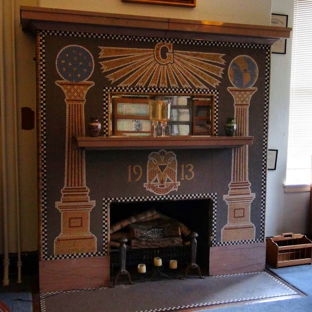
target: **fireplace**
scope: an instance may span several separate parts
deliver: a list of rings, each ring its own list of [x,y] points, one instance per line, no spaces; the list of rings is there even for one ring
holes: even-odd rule
[[[31,30],[36,37],[36,55],[38,90],[38,152],[40,227],[40,292],[99,287],[110,283],[110,225],[134,211],[141,213],[152,206],[161,213],[182,223],[199,234],[197,262],[211,275],[258,271],[265,268],[264,228],[266,195],[266,159],[269,109],[270,45],[281,37],[289,37],[290,29],[266,26],[241,25],[172,19],[82,12],[39,8],[21,7],[22,30]],[[184,108],[180,110],[180,120],[172,120],[168,137],[148,137],[150,128],[146,126],[146,117],[139,119],[142,107],[137,110],[135,119],[124,122],[129,116],[119,115],[111,116],[111,103],[118,94],[161,94],[166,96],[185,95],[193,98],[185,104],[197,114],[188,114],[188,121],[184,120]],[[86,128],[91,116],[98,116],[102,126],[100,137],[89,137]],[[226,137],[223,126],[229,116],[237,120],[236,137]],[[126,125],[123,129],[118,127],[119,123]],[[141,136],[133,136],[138,130]],[[154,160],[158,168],[153,167]]]
[[[189,263],[191,258],[189,232],[195,232],[198,234],[197,243],[197,255],[196,262],[201,268],[204,274],[209,274],[209,248],[212,235],[212,219],[213,201],[211,198],[197,199],[192,199],[193,196],[189,196],[189,199],[178,199],[151,201],[147,199],[139,202],[120,202],[116,201],[110,203],[109,213],[111,226],[125,219],[131,219],[132,221],[126,222],[120,231],[124,233],[128,237],[129,230],[128,227],[132,224],[136,224],[136,220],[135,216],[142,215],[160,215],[160,219],[163,217],[176,221],[182,229],[181,238],[182,236],[182,243],[171,245],[170,243],[163,247],[155,245],[149,248],[143,247],[132,248],[130,243],[127,249],[127,268],[135,267],[140,263],[144,262],[151,266],[154,256],[159,256],[162,258],[164,265],[168,265],[170,259],[174,259],[178,260],[180,268],[184,268]],[[119,264],[118,246],[114,245],[110,248],[112,274],[117,271],[114,270]],[[159,220],[157,216],[151,220]],[[144,224],[144,219],[139,219],[143,221],[139,224]]]

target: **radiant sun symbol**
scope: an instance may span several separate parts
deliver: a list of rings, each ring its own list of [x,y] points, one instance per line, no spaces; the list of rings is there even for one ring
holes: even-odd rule
[[[223,72],[224,68],[218,65],[224,65],[223,54],[213,53],[184,51],[180,50],[174,50],[172,43],[159,42],[155,45],[154,49],[127,48],[111,47],[100,47],[99,59],[108,59],[100,62],[103,73],[108,73],[106,77],[113,83],[118,82],[118,86],[125,87],[135,86],[136,87],[164,87],[203,88],[207,88],[207,84],[213,87],[219,85]]]

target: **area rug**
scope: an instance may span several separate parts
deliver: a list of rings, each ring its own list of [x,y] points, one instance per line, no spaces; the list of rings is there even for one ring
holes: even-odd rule
[[[15,293],[7,292],[1,292],[0,295],[0,312],[32,312],[32,297],[31,293],[27,292],[19,292]]]
[[[197,277],[189,277],[183,280],[178,280],[174,279],[158,281],[138,282],[133,285],[127,284],[119,284],[112,288],[107,287],[90,290],[70,291],[66,291],[54,293],[43,293],[40,298],[41,308],[41,312],[83,312],[87,311],[110,312],[122,312],[120,311],[135,312],[190,311],[203,309],[214,306],[222,306],[226,304],[248,302],[252,302],[273,299],[279,300],[282,298],[288,298],[302,295],[297,290],[268,272],[264,271],[252,273],[218,276],[215,277],[211,276],[201,279]]]

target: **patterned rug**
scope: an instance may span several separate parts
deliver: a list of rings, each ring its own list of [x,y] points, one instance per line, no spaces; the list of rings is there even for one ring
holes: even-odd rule
[[[15,293],[7,292],[1,292],[0,295],[0,312],[32,312],[32,297],[31,293],[25,292],[19,292]]]
[[[4,302],[0,301],[0,312],[9,312],[10,311],[8,307]]]
[[[227,304],[246,303],[269,300],[280,300],[303,295],[294,288],[268,272],[260,272],[241,274],[218,276],[215,277],[211,276],[201,279],[197,277],[189,277],[183,280],[172,279],[159,281],[137,282],[133,285],[127,284],[119,284],[112,288],[107,287],[95,289],[74,291],[67,291],[52,293],[45,293],[41,294],[41,312],[71,312],[100,311],[118,312],[122,311],[133,312],[189,311],[189,310],[210,308],[214,306],[223,306]]]

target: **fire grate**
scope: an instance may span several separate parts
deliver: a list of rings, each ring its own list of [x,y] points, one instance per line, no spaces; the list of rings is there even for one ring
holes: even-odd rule
[[[165,265],[167,263],[172,259],[176,259],[179,263],[183,264],[183,263],[187,264],[190,260],[191,255],[191,251],[190,246],[186,245],[187,246],[174,246],[162,248],[131,249],[127,249],[126,258],[126,268],[136,267],[139,263],[143,263],[147,265],[152,265],[155,257],[160,257]],[[120,257],[118,249],[112,249],[110,253],[110,257],[111,275],[113,275],[115,270],[118,270],[120,267]]]

